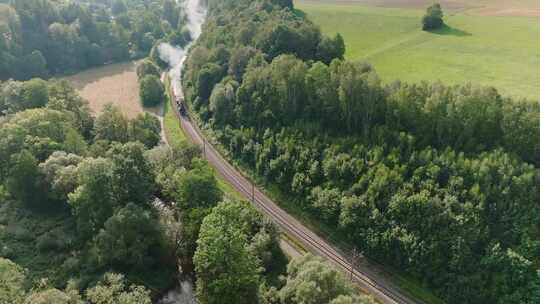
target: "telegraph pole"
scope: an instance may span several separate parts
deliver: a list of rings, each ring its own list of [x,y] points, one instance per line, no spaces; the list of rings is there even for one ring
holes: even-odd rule
[[[252,203],[255,203],[255,187],[253,181],[251,183],[252,188],[251,191],[251,195]]]
[[[351,260],[350,276],[350,280],[353,281],[353,279],[354,269],[361,255],[361,254],[355,246],[353,249]]]
[[[204,138],[204,137],[202,138],[203,144],[203,156],[207,157],[206,156],[206,142]]]

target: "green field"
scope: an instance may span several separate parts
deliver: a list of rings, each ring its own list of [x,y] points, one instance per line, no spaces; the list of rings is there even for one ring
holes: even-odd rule
[[[311,20],[320,25],[323,32],[327,34],[341,33],[345,38],[347,50],[346,57],[350,59],[366,61],[372,64],[385,83],[398,79],[411,82],[440,80],[445,83],[471,83],[497,87],[503,94],[540,100],[540,17],[512,16],[497,16],[482,14],[475,14],[465,10],[448,13],[445,20],[449,27],[435,33],[421,32],[420,21],[425,10],[416,8],[400,8],[378,7],[363,3],[328,1],[304,1],[295,2],[297,8],[305,12]]]

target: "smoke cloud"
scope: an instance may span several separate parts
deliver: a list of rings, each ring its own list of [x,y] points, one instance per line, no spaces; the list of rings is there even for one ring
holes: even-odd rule
[[[188,17],[188,22],[187,26],[192,36],[194,41],[201,35],[202,30],[202,26],[204,22],[207,13],[207,9],[201,2],[201,0],[187,0],[184,7]]]
[[[173,46],[167,43],[163,43],[158,46],[158,50],[160,58],[169,64],[170,68],[169,74],[170,76],[175,94],[181,94],[181,87],[180,83],[182,67],[189,49],[194,41],[201,35],[203,24],[206,16],[207,10],[205,6],[202,2],[204,0],[185,0],[182,4],[188,20],[187,27],[190,32],[193,41],[184,48]]]

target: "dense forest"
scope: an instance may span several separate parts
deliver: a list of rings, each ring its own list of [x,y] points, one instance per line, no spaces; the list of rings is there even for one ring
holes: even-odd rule
[[[464,85],[448,86],[441,83],[410,84],[398,82],[383,85],[370,64],[344,61],[344,44],[341,36],[327,37],[287,0],[209,0],[209,16],[201,36],[189,54],[183,80],[187,99],[208,129],[235,160],[291,198],[290,202],[310,214],[312,218],[331,227],[349,243],[361,249],[365,255],[408,273],[433,290],[448,303],[540,303],[540,104],[503,97],[493,88]]]
[[[161,127],[157,118],[146,112],[129,121],[118,108],[108,104],[97,116],[90,112],[88,105],[66,81],[36,79],[24,82],[11,80],[0,83],[0,303],[21,304],[147,304],[154,303],[161,294],[177,284],[179,276],[196,278],[196,294],[199,303],[218,304],[225,303],[266,304],[279,303],[372,304],[371,298],[361,297],[340,272],[323,260],[309,255],[293,261],[286,267],[287,261],[278,244],[279,230],[248,203],[227,199],[219,188],[214,172],[202,158],[200,148],[191,145],[171,146],[161,145]],[[157,68],[153,62],[143,62],[139,67],[139,75],[143,77],[155,76]]]
[[[181,5],[171,0],[160,0],[146,1],[134,0],[94,1],[14,0],[10,2],[11,9],[6,24],[0,22],[0,80],[12,79],[25,80],[35,77],[45,77],[56,74],[73,72],[107,63],[123,61],[147,56],[154,45],[161,40],[170,41],[175,44],[183,45],[190,40],[189,32],[185,27],[185,18]]]

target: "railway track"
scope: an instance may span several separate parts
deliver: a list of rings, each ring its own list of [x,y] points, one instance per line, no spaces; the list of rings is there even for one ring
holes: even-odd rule
[[[361,266],[351,263],[352,257],[320,237],[282,209],[276,204],[233,166],[206,140],[203,134],[196,124],[192,122],[187,111],[180,115],[175,100],[175,93],[171,88],[171,105],[184,131],[193,142],[204,147],[204,154],[208,161],[216,170],[222,176],[240,193],[253,204],[291,237],[299,242],[312,253],[325,257],[349,275],[359,287],[376,298],[379,302],[387,304],[422,304],[422,302],[412,298],[390,282],[384,275],[384,271],[364,258]]]

